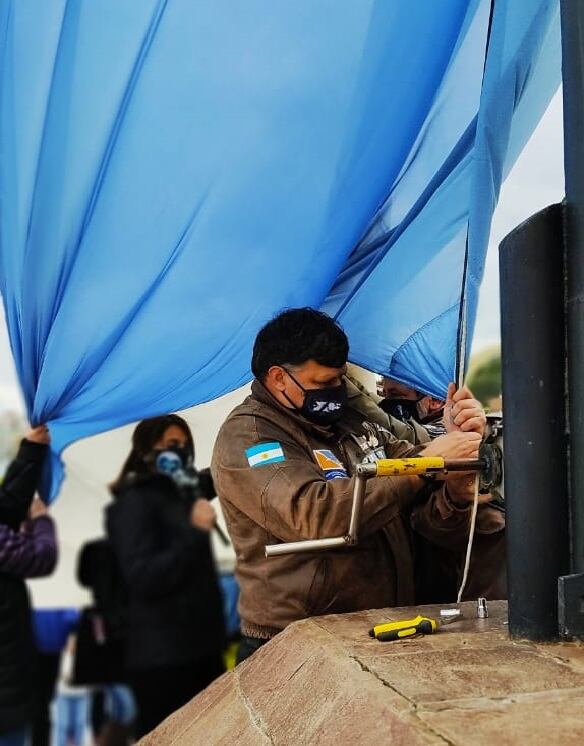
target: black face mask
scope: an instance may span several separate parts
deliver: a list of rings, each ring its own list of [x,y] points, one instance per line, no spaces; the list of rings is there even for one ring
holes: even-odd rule
[[[423,419],[420,415],[418,408],[418,403],[423,397],[423,395],[416,399],[385,399],[380,402],[379,406],[388,414],[402,421],[407,422],[410,418],[420,423]]]
[[[290,377],[305,394],[302,407],[298,408],[284,392],[284,395],[296,411],[315,424],[327,426],[336,422],[343,416],[347,400],[347,393],[345,383],[332,387],[309,389],[304,388],[289,371],[286,371]]]

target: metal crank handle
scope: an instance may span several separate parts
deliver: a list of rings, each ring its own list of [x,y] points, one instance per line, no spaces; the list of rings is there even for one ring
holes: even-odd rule
[[[284,555],[320,551],[347,546],[349,545],[348,537],[335,537],[315,540],[307,540],[269,545],[265,546],[265,555],[267,558]]]
[[[446,460],[441,457],[416,457],[397,459],[385,459],[370,463],[357,465],[349,527],[346,536],[318,539],[314,539],[269,545],[265,546],[265,554],[267,558],[284,555],[328,550],[343,547],[357,545],[361,511],[364,500],[367,480],[374,477],[443,474],[453,471],[479,471],[483,469],[484,463],[483,459],[472,460],[468,459],[456,460]]]

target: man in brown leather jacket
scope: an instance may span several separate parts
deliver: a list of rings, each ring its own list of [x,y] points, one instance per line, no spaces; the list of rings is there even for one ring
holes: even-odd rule
[[[443,545],[463,546],[467,537],[474,476],[466,474],[448,475],[448,482],[427,482],[416,476],[369,479],[362,511],[359,545],[347,549],[265,558],[265,544],[337,536],[346,530],[351,512],[354,465],[368,460],[424,454],[456,458],[476,458],[485,422],[484,413],[467,389],[448,392],[452,400],[452,431],[422,447],[398,440],[377,424],[367,422],[359,412],[347,406],[344,376],[348,353],[347,337],[330,317],[311,309],[293,309],[280,314],[259,332],[254,346],[252,394],[230,414],[217,437],[211,470],[237,556],[236,574],[241,588],[240,607],[243,641],[240,660],[293,621],[315,615],[410,604],[415,602],[413,532],[417,531]]]
[[[489,495],[481,495],[472,550],[468,579],[462,599],[471,600],[483,597],[490,599],[503,599],[507,598],[505,529],[506,521],[504,505]],[[462,579],[465,561],[466,550],[448,546],[437,546],[416,535],[416,601],[421,604],[454,602]],[[391,378],[383,377],[381,392],[384,398],[377,404],[389,419],[390,427],[394,433],[396,420],[415,431],[416,442],[424,443],[445,432],[444,417],[445,401],[426,395]],[[353,405],[362,410],[362,395]],[[410,435],[406,434],[405,439],[412,440]],[[365,411],[370,412],[370,404]]]

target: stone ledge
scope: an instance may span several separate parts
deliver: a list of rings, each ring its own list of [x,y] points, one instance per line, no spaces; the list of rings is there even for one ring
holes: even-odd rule
[[[520,744],[527,738],[531,745],[555,743],[580,744],[584,739],[584,646],[574,643],[543,645],[508,639],[506,623],[506,603],[489,602],[489,619],[476,620],[474,603],[462,604],[464,619],[443,628],[435,635],[382,644],[368,637],[368,630],[374,623],[411,617],[419,613],[439,617],[439,607],[376,610],[315,618],[295,623],[232,672],[224,675],[140,742],[144,746],[234,746],[285,746],[382,743],[401,744]]]

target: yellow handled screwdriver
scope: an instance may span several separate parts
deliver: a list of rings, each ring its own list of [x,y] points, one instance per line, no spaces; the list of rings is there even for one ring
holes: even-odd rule
[[[375,626],[369,631],[369,635],[379,641],[392,641],[414,636],[420,634],[431,634],[436,631],[438,626],[436,620],[419,615],[412,619],[383,623]]]
[[[419,615],[412,619],[383,623],[375,626],[369,631],[369,635],[379,641],[393,641],[415,636],[419,634],[431,634],[437,631],[439,627],[455,622],[461,619],[463,613],[458,609],[446,609],[441,611],[441,616],[439,621],[426,616]]]

